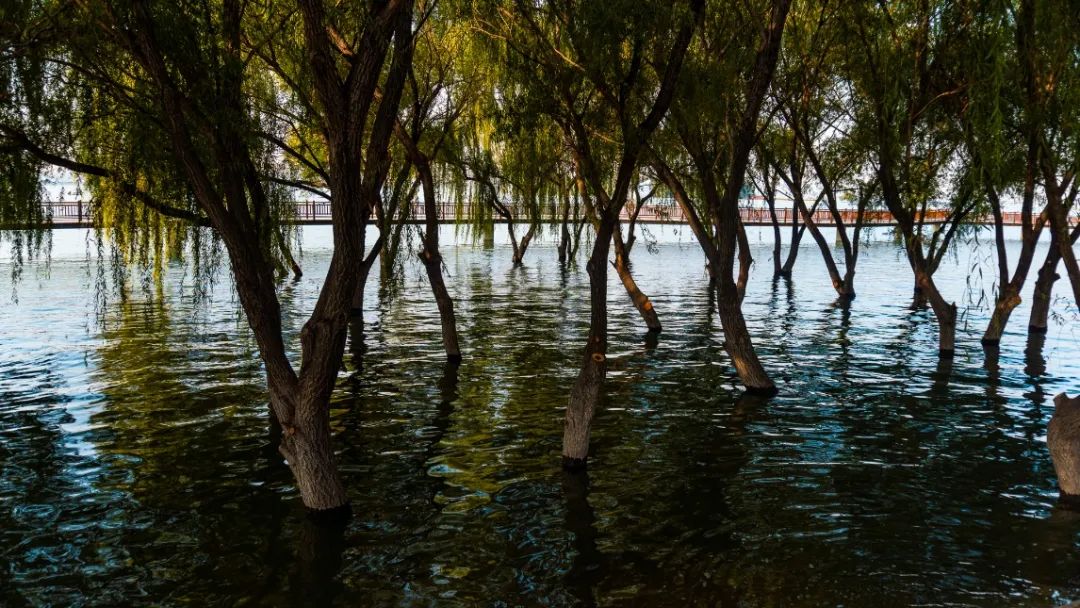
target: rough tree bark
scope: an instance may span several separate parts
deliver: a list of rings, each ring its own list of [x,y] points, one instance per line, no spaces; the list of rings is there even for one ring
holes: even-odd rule
[[[1061,499],[1065,502],[1074,505],[1080,505],[1080,397],[1070,399],[1067,394],[1061,393],[1054,398],[1055,409],[1048,426],[1047,443],[1053,463],[1058,481]]]
[[[624,241],[620,227],[616,226],[613,235],[615,255],[613,264],[621,281],[624,286],[629,297],[645,322],[649,332],[658,334],[663,329],[652,302],[646,294],[640,290],[632,274],[629,257],[629,248]]]
[[[1058,244],[1058,238],[1055,232],[1051,230],[1051,243],[1044,262],[1037,273],[1037,278],[1034,289],[1028,329],[1030,334],[1045,334],[1048,330],[1049,314],[1052,302],[1052,295],[1053,285],[1061,277],[1057,273],[1057,267],[1061,259],[1061,250]],[[1074,227],[1070,235],[1070,246],[1075,245],[1080,237],[1080,225]]]

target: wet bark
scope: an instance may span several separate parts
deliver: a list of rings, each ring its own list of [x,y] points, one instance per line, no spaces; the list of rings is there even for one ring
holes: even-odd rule
[[[728,353],[743,385],[749,392],[764,395],[774,395],[777,391],[775,385],[768,376],[756,353],[741,308],[741,299],[738,286],[733,278],[736,238],[732,224],[732,230],[719,238],[720,246],[727,246],[728,256],[723,255],[694,208],[681,181],[667,165],[658,159],[654,163],[658,176],[665,182],[682,210],[707,259],[710,279],[717,296],[717,308],[725,338],[725,349]],[[723,221],[730,221],[730,211]],[[714,187],[711,192],[716,196]]]
[[[659,333],[662,329],[658,316],[652,303],[648,296],[641,291],[634,278],[631,269],[628,250],[618,225],[613,232],[615,258],[613,264],[621,281],[625,288],[628,295],[644,321],[650,333]]]
[[[1029,138],[1025,164],[1025,176],[1021,211],[1022,223],[1021,230],[1022,236],[1021,251],[1015,272],[1010,276],[1001,202],[997,186],[990,181],[989,174],[985,174],[985,189],[990,203],[994,224],[995,246],[998,265],[998,290],[992,315],[981,341],[988,348],[999,344],[1012,312],[1021,302],[1021,292],[1033,262],[1035,250],[1047,219],[1045,211],[1036,221],[1033,217],[1034,198],[1038,168],[1038,142]],[[981,152],[975,141],[969,139],[968,148],[976,159]]]
[[[1049,313],[1051,308],[1053,284],[1061,277],[1056,271],[1061,259],[1061,249],[1058,245],[1058,238],[1056,232],[1051,231],[1051,243],[1045,259],[1037,274],[1037,278],[1034,289],[1028,329],[1030,334],[1045,334],[1048,330]],[[1070,246],[1075,245],[1080,235],[1080,226],[1076,226],[1070,236]]]
[[[512,264],[517,267],[522,265],[524,256],[535,233],[537,224],[531,222],[525,235],[520,241],[516,238],[515,227],[512,217],[508,214],[506,218],[507,220],[508,231],[512,246],[513,253],[512,258]]]
[[[1058,187],[1055,174],[1048,168],[1044,170],[1045,187],[1047,198],[1047,207],[1051,228],[1057,239],[1058,255],[1065,268],[1070,281],[1075,305],[1080,309],[1080,270],[1073,246],[1073,240],[1070,236],[1069,231],[1068,209],[1063,201],[1064,191],[1064,186]],[[1074,192],[1071,198],[1075,198],[1075,185]]]
[[[923,251],[923,240],[917,229],[915,218],[902,201],[902,195],[894,173],[891,147],[887,143],[882,143],[879,154],[878,174],[886,206],[895,219],[904,244],[905,252],[915,278],[915,306],[919,305],[924,298],[932,307],[939,329],[939,355],[944,358],[952,357],[955,352],[955,333],[957,317],[956,305],[945,301],[932,278],[933,272],[947,248],[949,240],[959,218],[954,216],[950,230],[935,250],[936,235],[931,246],[931,258]],[[888,141],[888,136],[879,134],[882,142]],[[886,128],[883,122],[879,122],[879,130]]]
[[[615,225],[615,217],[603,217],[597,230],[597,237],[587,265],[590,288],[590,329],[579,375],[571,391],[565,418],[562,455],[564,467],[571,469],[579,469],[586,466],[589,452],[589,443],[592,421],[599,401],[600,393],[606,375],[607,329],[607,261]]]
[[[413,159],[421,178],[425,202],[425,232],[423,236],[423,246],[419,254],[424,266],[439,311],[442,333],[442,340],[448,361],[460,362],[462,358],[458,338],[453,301],[445,285],[442,274],[442,260],[439,248],[439,229],[435,195],[434,181],[426,157]]]
[[[1061,497],[1064,501],[1080,506],[1080,397],[1071,399],[1064,392],[1054,398],[1055,409],[1048,426],[1047,443],[1057,477]]]
[[[803,181],[802,168],[793,163],[789,167],[788,172],[783,172],[778,166],[777,171],[785,182],[792,194],[795,204],[795,210],[802,218],[803,223],[809,231],[818,247],[830,278],[831,285],[841,298],[849,299],[854,297],[854,292],[848,293],[847,288],[848,282],[841,276],[828,241],[824,237],[813,216],[819,203],[825,195],[824,190],[815,202],[813,208],[808,207],[802,192],[803,188]],[[842,234],[843,226],[837,226],[838,234]]]
[[[569,195],[562,191],[560,233],[560,240],[558,248],[558,257],[560,264],[567,264],[571,249],[571,242],[572,236],[569,228],[571,205]]]
[[[785,261],[777,274],[778,277],[791,279],[794,267],[800,251],[801,240],[805,231],[805,226],[801,221],[801,215],[793,212],[790,241],[788,251]]]
[[[604,172],[592,152],[592,134],[579,114],[570,112],[564,123],[579,180],[587,182],[596,199],[597,235],[587,267],[590,280],[590,328],[579,374],[571,391],[565,417],[562,458],[565,469],[574,469],[586,466],[592,420],[598,404],[607,368],[607,262],[613,235],[628,194],[642,148],[659,125],[671,105],[686,52],[704,9],[702,0],[692,0],[690,6],[694,18],[682,23],[671,46],[658,92],[643,120],[637,124],[632,134],[623,133],[624,139],[613,186],[610,191],[605,189]],[[620,115],[627,111],[626,107],[614,108]]]

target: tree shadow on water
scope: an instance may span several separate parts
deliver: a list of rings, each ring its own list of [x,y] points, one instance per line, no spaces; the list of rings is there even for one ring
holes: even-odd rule
[[[343,566],[343,556],[346,546],[346,531],[349,523],[344,520],[325,522],[307,518],[301,523],[296,536],[296,563],[289,581],[291,605],[318,607],[333,605],[335,600],[344,592],[345,586],[338,578]]]
[[[592,607],[597,605],[594,589],[603,578],[607,569],[606,559],[597,546],[596,515],[589,501],[589,478],[587,470],[573,471],[563,470],[562,475],[562,488],[565,505],[565,529],[573,535],[573,546],[575,553],[572,564],[564,579],[566,586],[570,593],[580,601],[582,606]]]

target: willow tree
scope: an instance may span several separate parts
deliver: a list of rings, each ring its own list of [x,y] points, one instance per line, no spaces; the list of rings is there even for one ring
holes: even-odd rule
[[[513,101],[504,98],[497,88],[498,71],[488,68],[485,75],[494,86],[476,100],[459,137],[453,165],[461,180],[470,184],[474,199],[469,206],[471,223],[503,221],[511,242],[513,266],[521,266],[529,246],[540,229],[547,201],[557,199],[563,186],[558,174],[564,154],[560,132],[547,116],[526,109],[512,107]],[[519,237],[518,229],[524,223],[526,232]]]
[[[403,117],[395,122],[394,132],[404,151],[404,156],[416,171],[424,199],[424,228],[419,256],[424,266],[439,311],[444,349],[450,363],[460,362],[461,356],[454,305],[442,275],[443,262],[439,247],[439,210],[440,194],[433,167],[444,155],[465,109],[474,103],[473,98],[483,83],[457,60],[464,48],[462,25],[453,20],[440,18],[437,2],[423,2],[423,20],[433,21],[418,40],[417,51],[408,76],[406,112]]]
[[[531,3],[518,0],[477,0],[472,18],[492,49],[492,59],[504,67],[501,90],[528,103],[551,118],[565,134],[577,167],[591,194],[598,221],[597,234],[587,266],[590,282],[590,327],[581,368],[567,405],[563,445],[563,465],[572,468],[586,465],[592,420],[599,401],[607,369],[607,264],[613,235],[630,190],[641,152],[671,105],[682,63],[704,3],[700,0],[672,5],[666,2],[617,0],[612,2],[564,3]]]
[[[848,30],[845,36],[845,76],[852,84],[859,115],[873,134],[873,144],[882,196],[903,238],[905,253],[915,278],[916,303],[925,298],[933,309],[939,327],[939,352],[944,358],[953,356],[958,307],[945,299],[932,278],[964,221],[976,211],[978,203],[971,174],[956,171],[956,166],[969,166],[960,156],[961,138],[953,107],[964,87],[956,56],[962,50],[964,10],[946,3],[917,0],[875,5],[856,3],[849,5],[843,21]],[[951,198],[938,220],[928,221],[941,197]]]
[[[321,515],[348,514],[348,498],[335,464],[329,424],[329,399],[341,365],[351,298],[362,259],[365,221],[386,175],[388,144],[412,50],[412,5],[409,1],[335,9],[314,0],[300,1],[300,11],[275,4],[259,6],[228,0],[193,6],[186,4],[98,1],[75,4],[34,2],[30,24],[17,44],[52,68],[40,91],[56,105],[45,117],[59,125],[93,124],[102,115],[139,128],[127,138],[97,129],[67,129],[63,138],[35,142],[33,129],[22,129],[24,151],[36,146],[48,154],[41,160],[103,179],[131,204],[210,225],[229,255],[236,292],[258,346],[267,376],[270,411],[284,430],[279,448],[288,461],[305,505]],[[284,341],[275,270],[280,253],[274,235],[281,213],[268,194],[275,169],[256,148],[264,129],[253,98],[273,84],[259,63],[250,61],[250,44],[264,44],[253,24],[274,14],[280,37],[303,42],[309,67],[305,75],[316,94],[329,160],[327,170],[335,248],[315,308],[301,332],[301,366],[295,369]],[[364,41],[351,61],[338,54],[335,42],[337,31]],[[6,116],[26,115],[17,108]]]
[[[773,231],[773,279],[784,278],[790,279],[798,257],[801,240],[806,227],[800,219],[801,215],[794,206],[791,218],[790,233],[787,256],[782,263],[783,240],[780,221],[777,211],[778,188],[780,179],[773,167],[775,163],[774,152],[769,145],[759,145],[747,171],[747,180],[764,200],[770,216],[770,220]]]
[[[1080,268],[1073,247],[1074,240],[1070,233],[1069,204],[1076,199],[1078,188],[1076,174],[1080,167],[1080,87],[1080,39],[1076,34],[1080,19],[1075,3],[1064,0],[1021,0],[1014,17],[1020,77],[1023,93],[1021,125],[1027,140],[1037,146],[1047,213],[1057,253],[1064,264],[1071,283],[1075,304],[1080,308]]]
[[[734,277],[736,253],[749,254],[740,219],[738,205],[751,153],[760,133],[759,115],[775,71],[791,0],[748,3],[743,11],[736,9],[709,11],[703,29],[690,54],[671,121],[673,142],[654,150],[655,169],[681,206],[708,261],[710,275],[717,289],[717,305],[725,339],[725,347],[747,391],[771,396],[778,391],[757,356],[741,307],[743,293]],[[687,169],[681,176],[672,157],[686,159]]]
[[[868,165],[865,135],[850,103],[848,87],[839,74],[843,45],[837,43],[842,33],[839,22],[844,16],[839,3],[819,2],[808,4],[789,19],[778,73],[772,84],[778,119],[769,157],[777,173],[791,192],[795,207],[819,248],[832,284],[842,302],[855,298],[854,278],[859,251],[859,239],[866,208],[875,190],[871,179],[866,185],[859,181]],[[816,186],[819,193],[814,205],[823,200],[832,219],[841,248],[842,259],[837,260],[830,245],[824,237],[801,191],[812,183]],[[853,225],[849,226],[840,210],[841,190],[856,189],[856,215]]]
[[[963,73],[966,79],[960,107],[966,153],[980,192],[986,196],[992,214],[997,268],[995,303],[991,317],[981,341],[985,346],[993,346],[999,343],[1012,312],[1021,303],[1021,294],[1033,262],[1038,242],[1048,218],[1045,211],[1035,214],[1037,187],[1040,178],[1038,142],[1033,133],[1021,125],[1025,95],[1020,82],[1021,62],[1016,47],[1016,26],[1010,8],[1002,3],[971,11],[965,27],[965,46],[973,51],[962,56]],[[1020,198],[1021,246],[1012,271],[1007,248],[1003,208],[1009,198]]]

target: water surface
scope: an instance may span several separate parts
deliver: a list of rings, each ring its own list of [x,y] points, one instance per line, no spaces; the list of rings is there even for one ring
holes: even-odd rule
[[[298,496],[272,442],[259,359],[223,270],[208,299],[199,298],[187,266],[174,264],[160,283],[135,281],[121,299],[108,269],[85,257],[82,231],[58,232],[52,263],[28,262],[13,285],[10,259],[0,265],[0,445],[0,605],[112,606],[119,605],[622,606],[1053,606],[1080,597],[1080,515],[1060,509],[1044,435],[1054,393],[1080,390],[1080,327],[1061,282],[1049,336],[1033,343],[1026,338],[1027,303],[1016,312],[999,352],[986,355],[978,342],[989,311],[975,304],[992,288],[994,268],[990,245],[963,244],[939,272],[938,281],[965,312],[954,362],[940,365],[931,313],[910,310],[912,277],[900,250],[883,231],[864,251],[857,279],[859,296],[848,310],[837,305],[817,250],[805,245],[791,283],[771,281],[768,232],[754,232],[756,265],[744,308],[761,354],[782,392],[769,402],[743,396],[722,346],[722,335],[706,287],[702,256],[687,229],[653,229],[659,243],[651,255],[640,240],[633,258],[640,286],[653,298],[665,331],[652,341],[614,276],[611,285],[611,370],[603,405],[595,423],[589,473],[568,475],[558,468],[563,411],[587,327],[587,276],[582,268],[563,271],[550,241],[533,245],[522,268],[511,268],[509,246],[482,247],[444,234],[449,289],[456,299],[465,363],[456,371],[443,363],[437,314],[421,267],[409,260],[392,298],[372,284],[367,293],[366,334],[350,346],[332,407],[336,449],[357,516],[344,530],[317,528],[305,520]],[[305,232],[305,277],[282,292],[291,345],[313,304],[328,260],[324,228]]]

